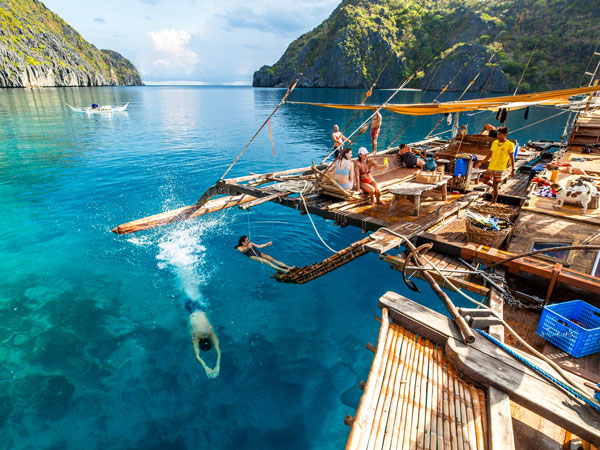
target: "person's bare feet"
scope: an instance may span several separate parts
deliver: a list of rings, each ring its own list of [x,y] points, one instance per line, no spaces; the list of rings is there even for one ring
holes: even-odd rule
[[[381,200],[377,200],[375,203],[375,204],[380,205],[384,205],[384,204]]]

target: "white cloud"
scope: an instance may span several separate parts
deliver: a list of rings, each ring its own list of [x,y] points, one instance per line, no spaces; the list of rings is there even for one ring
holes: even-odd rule
[[[193,36],[185,30],[168,29],[164,29],[159,31],[147,32],[155,51],[161,55],[152,63],[160,67],[164,70],[180,73],[191,73],[194,67],[199,61],[199,55],[188,47]]]

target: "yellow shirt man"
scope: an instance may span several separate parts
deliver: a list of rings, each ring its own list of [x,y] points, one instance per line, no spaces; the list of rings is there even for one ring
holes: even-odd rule
[[[503,171],[506,169],[507,165],[510,160],[511,155],[514,155],[515,145],[511,141],[507,140],[501,143],[496,139],[491,145],[490,151],[492,155],[488,166],[488,170],[495,171]]]

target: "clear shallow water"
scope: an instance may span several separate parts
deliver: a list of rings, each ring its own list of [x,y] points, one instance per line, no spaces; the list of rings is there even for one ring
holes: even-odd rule
[[[427,290],[415,295],[403,286],[401,276],[371,254],[302,287],[274,282],[269,268],[249,261],[232,249],[240,234],[250,234],[254,242],[274,241],[267,253],[290,264],[303,265],[321,260],[331,254],[319,242],[307,218],[290,209],[263,205],[249,212],[231,210],[186,223],[119,237],[109,231],[120,223],[189,204],[216,181],[283,96],[283,90],[205,87],[145,87],[24,90],[0,90],[0,361],[0,449],[24,448],[323,449],[342,448],[350,430],[343,424],[344,414],[355,414],[360,396],[358,381],[366,379],[372,356],[363,345],[377,340],[377,300],[387,289],[402,293],[442,312],[441,302]],[[272,153],[268,132],[262,132],[229,176],[309,165],[312,160],[319,161],[330,146],[330,135],[334,122],[343,127],[353,113],[313,107],[285,105],[272,120],[276,157]],[[194,357],[184,303],[189,297],[203,301],[221,342],[223,354],[220,377],[210,381]],[[362,91],[295,90],[293,101],[360,102]],[[318,230],[332,248],[339,249],[364,236],[349,227],[342,230],[316,217]],[[563,116],[513,135],[522,142],[532,138],[558,139],[564,127]],[[94,103],[119,105],[130,101],[128,113],[89,116],[72,113],[64,104],[85,105]],[[408,142],[424,138],[439,117],[419,118],[400,141]],[[380,148],[390,143],[406,118],[385,113]],[[463,117],[473,132],[492,120],[491,112]],[[532,109],[527,124],[556,113],[552,109]],[[411,91],[396,96],[396,102],[419,101],[420,93]],[[513,113],[508,124],[512,129],[522,126],[522,113]],[[374,101],[384,101],[392,92],[375,91]],[[367,132],[356,141],[368,147]]]

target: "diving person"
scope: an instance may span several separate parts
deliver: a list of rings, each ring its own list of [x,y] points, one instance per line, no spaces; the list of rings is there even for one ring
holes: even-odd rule
[[[221,350],[220,352],[219,341],[207,317],[204,305],[200,302],[196,300],[188,300],[184,306],[190,314],[189,319],[194,350],[196,358],[202,365],[206,373],[207,377],[212,379],[218,377],[220,370]],[[217,360],[214,368],[209,368],[200,355],[200,351],[209,352],[214,345],[217,355]]]
[[[258,248],[263,248],[267,246],[271,246],[273,242],[268,242],[264,244],[255,244],[249,241],[247,236],[244,235],[239,238],[238,244],[235,248],[239,251],[253,260],[264,263],[277,270],[285,271],[286,272],[293,268],[282,262],[276,260],[271,256],[261,252]]]

